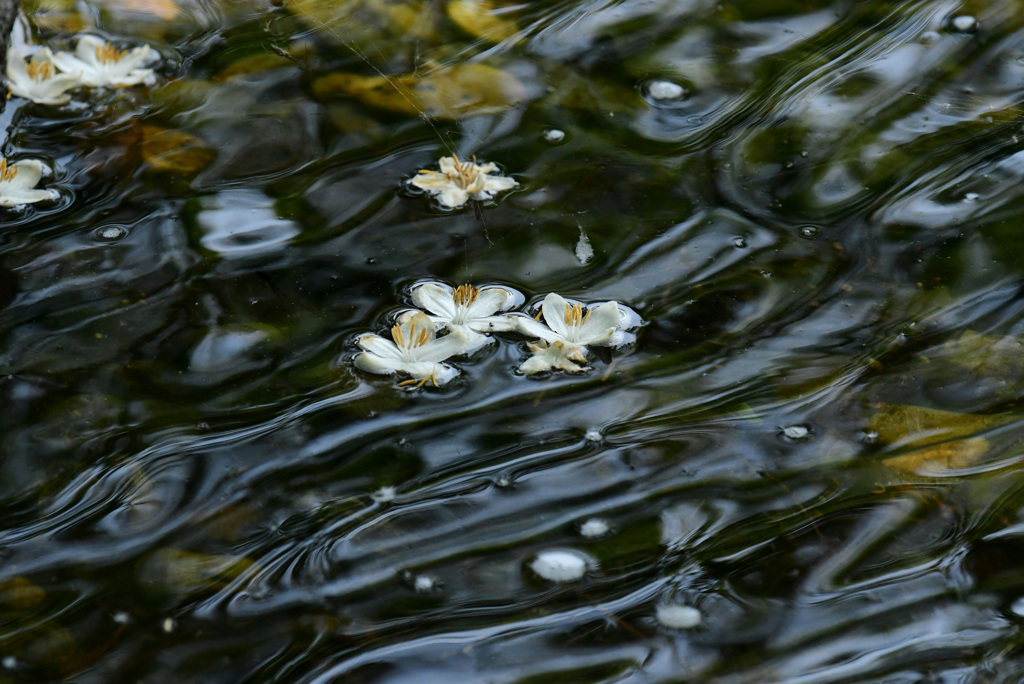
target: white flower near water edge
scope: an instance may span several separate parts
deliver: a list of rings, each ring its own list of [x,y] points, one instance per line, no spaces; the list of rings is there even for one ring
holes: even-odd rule
[[[19,160],[10,165],[5,158],[0,158],[0,207],[12,207],[55,199],[60,195],[54,190],[41,190],[35,188],[47,167],[39,160],[29,159]]]
[[[66,92],[83,84],[77,74],[58,73],[55,68],[52,54],[48,48],[44,48],[27,61],[15,48],[8,48],[7,56],[6,83],[11,95],[23,98],[39,104],[55,105],[64,104],[71,98]]]
[[[63,52],[58,52],[52,55],[52,61],[61,70],[70,74],[77,74],[82,84],[94,87],[117,87],[137,85],[153,75],[152,69],[141,68],[151,57],[153,50],[147,45],[129,50],[119,50],[107,42],[91,35],[83,35],[78,40],[74,54]]]
[[[518,298],[518,293],[499,287],[478,288],[467,284],[455,288],[439,283],[425,283],[412,288],[413,303],[429,312],[429,316],[438,328],[446,328],[452,332],[459,332],[465,337],[467,345],[463,352],[468,353],[480,348],[492,339],[482,333],[494,331],[509,331],[516,328],[516,320],[506,315],[494,315],[513,306]]]
[[[436,195],[441,205],[450,208],[462,207],[469,199],[482,200],[490,199],[495,193],[508,190],[519,185],[513,178],[497,175],[489,175],[498,167],[493,163],[477,164],[475,156],[472,161],[461,162],[455,154],[450,157],[442,157],[439,161],[440,171],[422,170],[408,182],[416,187]]]
[[[400,384],[417,383],[420,387],[430,380],[436,386],[443,385],[456,376],[459,371],[441,362],[465,350],[466,338],[458,330],[441,337],[436,337],[436,326],[425,313],[418,312],[406,317],[391,329],[393,340],[388,340],[374,334],[364,334],[358,340],[358,344],[364,351],[356,355],[354,361],[356,366],[362,370],[378,374],[389,374],[402,373],[410,376],[414,379]]]
[[[516,317],[517,328],[523,334],[541,340],[528,346],[534,355],[520,366],[522,373],[533,374],[553,369],[561,369],[570,372],[581,372],[585,370],[587,345],[606,346],[616,346],[623,343],[624,318],[617,303],[612,301],[584,311],[582,304],[571,305],[557,293],[549,293],[545,298],[541,307],[544,323],[524,316]]]

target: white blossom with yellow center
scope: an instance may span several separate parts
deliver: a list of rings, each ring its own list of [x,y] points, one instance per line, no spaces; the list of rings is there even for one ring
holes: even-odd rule
[[[67,73],[76,74],[84,85],[95,87],[115,87],[136,85],[151,77],[154,71],[140,67],[149,60],[153,52],[147,44],[130,50],[119,50],[109,43],[91,35],[83,35],[78,40],[74,54],[63,52],[58,52],[52,55],[52,60],[57,67]]]
[[[477,164],[475,156],[472,161],[462,161],[454,154],[450,157],[442,157],[439,161],[440,171],[422,170],[409,181],[411,185],[436,195],[441,205],[450,208],[462,207],[469,199],[484,200],[492,198],[495,193],[508,190],[519,185],[513,178],[497,175],[489,175],[498,167],[493,163]]]
[[[53,62],[53,55],[47,47],[37,52],[29,62],[14,48],[8,48],[7,55],[6,84],[12,96],[20,97],[41,104],[56,105],[66,103],[71,97],[65,92],[83,84],[76,74],[58,73]]]
[[[554,369],[578,372],[587,370],[586,363],[587,345],[606,346],[616,346],[623,343],[624,316],[616,302],[612,301],[585,310],[581,304],[570,304],[558,294],[550,293],[543,300],[541,312],[544,322],[524,316],[515,317],[518,330],[525,335],[541,340],[528,346],[534,354],[519,367],[523,373],[532,374]]]
[[[414,378],[399,384],[415,383],[421,386],[431,381],[436,387],[445,384],[457,375],[458,370],[441,362],[465,350],[466,340],[460,332],[455,331],[441,337],[436,337],[436,327],[427,315],[419,311],[399,321],[391,330],[393,341],[374,334],[364,334],[358,340],[358,344],[364,351],[356,355],[354,361],[356,366],[365,371],[378,374],[406,374]]]
[[[35,188],[47,168],[41,161],[32,159],[19,160],[10,165],[5,158],[0,158],[0,207],[14,207],[58,198],[59,194],[53,190],[40,190]]]
[[[412,298],[415,304],[429,312],[430,318],[438,328],[446,328],[451,332],[460,332],[466,340],[466,347],[463,352],[468,353],[480,348],[493,339],[482,333],[494,331],[510,331],[516,328],[516,321],[508,316],[493,314],[511,308],[519,298],[518,293],[502,287],[488,287],[480,288],[467,284],[461,285],[454,289],[442,283],[425,283],[412,288]]]

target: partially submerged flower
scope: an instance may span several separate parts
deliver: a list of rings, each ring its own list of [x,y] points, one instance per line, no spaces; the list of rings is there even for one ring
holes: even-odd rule
[[[438,283],[424,283],[412,289],[412,298],[415,304],[430,312],[430,319],[440,328],[446,328],[452,332],[459,332],[466,338],[467,346],[463,351],[468,352],[477,349],[487,343],[490,338],[482,334],[491,331],[507,331],[515,329],[517,324],[511,317],[493,314],[510,308],[515,302],[517,295],[512,291],[498,287],[478,288],[467,283],[454,289],[447,285]]]
[[[572,372],[586,371],[586,357],[587,345],[606,346],[617,346],[623,342],[623,317],[616,301],[607,302],[597,307],[584,310],[580,303],[571,305],[559,295],[550,292],[543,301],[541,312],[545,323],[526,317],[516,317],[517,327],[522,334],[542,340],[529,346],[534,355],[520,366],[520,370],[528,375],[556,368]]]
[[[46,166],[39,160],[29,159],[21,160],[9,165],[6,159],[0,157],[0,207],[13,207],[42,201],[55,199],[59,196],[56,191],[35,189],[45,170]]]
[[[62,71],[78,75],[83,84],[94,87],[112,86],[113,87],[137,85],[152,75],[153,71],[140,66],[150,59],[153,50],[147,45],[129,50],[119,50],[109,43],[91,35],[83,35],[78,40],[74,54],[63,52],[52,54],[52,60]]]
[[[477,165],[475,155],[472,162],[462,161],[454,154],[450,157],[442,157],[439,161],[440,171],[421,170],[418,175],[409,181],[412,185],[436,195],[441,205],[450,208],[458,208],[465,204],[469,199],[482,200],[490,199],[494,193],[510,189],[519,185],[514,179],[498,175],[489,175],[498,167],[493,163]]]
[[[364,334],[358,340],[358,344],[364,351],[356,355],[354,362],[357,367],[368,372],[380,374],[404,373],[414,378],[401,384],[417,383],[420,387],[430,380],[436,386],[443,385],[453,378],[459,371],[441,362],[464,350],[466,339],[457,331],[441,337],[435,337],[436,327],[426,314],[417,311],[414,315],[406,317],[391,329],[393,341],[373,334]]]
[[[82,84],[76,74],[57,73],[52,60],[53,56],[48,48],[43,49],[28,61],[12,48],[7,50],[7,62],[6,83],[11,95],[30,100],[37,103],[54,105],[66,103],[71,97],[65,92]]]

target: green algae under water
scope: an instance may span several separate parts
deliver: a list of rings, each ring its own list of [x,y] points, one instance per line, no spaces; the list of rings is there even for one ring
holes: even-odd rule
[[[30,42],[68,49],[83,31],[160,51],[156,85],[80,94],[66,108],[7,101],[5,156],[46,159],[61,200],[3,216],[0,228],[0,682],[816,682],[1021,681],[1024,677],[1024,420],[1024,5],[1008,0],[954,4],[926,1],[563,2],[248,0],[32,0],[21,30]],[[514,287],[533,306],[550,291],[585,302],[618,300],[643,319],[633,345],[593,352],[590,372],[526,377],[515,371],[529,353],[523,337],[507,333],[457,365],[461,375],[443,387],[407,387],[353,368],[358,334],[384,333],[422,280]],[[520,185],[493,200],[446,212],[402,183],[449,154],[495,162]],[[579,581],[549,582],[533,571],[538,552],[566,550],[587,561]],[[674,605],[698,609],[698,626],[665,625]]]

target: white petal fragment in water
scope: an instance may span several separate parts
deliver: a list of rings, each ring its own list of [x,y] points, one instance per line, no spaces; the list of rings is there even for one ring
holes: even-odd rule
[[[592,538],[602,537],[608,533],[610,529],[608,523],[601,519],[597,518],[591,518],[584,522],[580,527],[580,533],[583,537]]]
[[[651,98],[662,101],[679,99],[686,93],[685,89],[681,86],[673,82],[662,80],[655,80],[648,83],[647,90]]]
[[[585,575],[587,568],[587,562],[585,558],[573,552],[561,550],[550,550],[539,553],[530,565],[531,569],[544,579],[554,582],[570,582],[577,581]]]
[[[581,227],[580,232],[580,236],[575,248],[575,254],[581,265],[587,264],[594,257],[594,251],[589,239]]]
[[[702,616],[699,610],[693,607],[679,604],[661,604],[656,609],[655,616],[658,622],[664,626],[671,629],[690,629],[699,625],[702,620]]]
[[[153,53],[152,49],[147,45],[128,50],[119,50],[106,41],[91,35],[83,35],[78,40],[75,53],[59,52],[52,55],[52,60],[61,71],[76,75],[84,85],[95,87],[119,87],[137,85],[151,77],[153,73],[152,69],[142,68],[143,64],[150,60]]]
[[[485,200],[492,198],[495,193],[508,190],[519,185],[514,179],[498,175],[489,175],[497,169],[494,163],[477,164],[475,156],[472,161],[461,161],[455,155],[439,159],[439,171],[423,170],[408,182],[416,187],[436,195],[440,204],[448,208],[459,208],[470,199]]]

